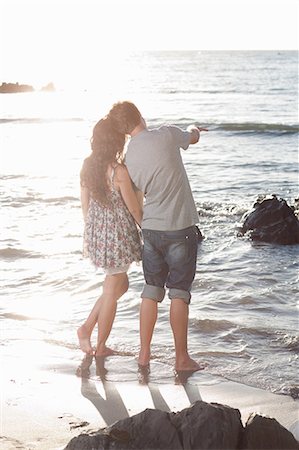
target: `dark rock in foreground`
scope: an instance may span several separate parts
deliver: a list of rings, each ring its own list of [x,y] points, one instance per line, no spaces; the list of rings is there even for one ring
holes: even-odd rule
[[[178,413],[173,413],[171,420],[175,427],[182,443],[182,449],[225,449],[229,450],[237,447],[242,431],[242,425],[240,411],[220,404],[212,403],[206,403],[202,401],[198,401],[189,408],[187,408]]]
[[[194,450],[244,450],[265,449],[286,450],[299,449],[298,443],[291,433],[283,427],[275,420],[256,415],[248,420],[245,429],[243,427],[239,410],[220,404],[197,401],[192,406],[177,413],[169,413],[158,410],[148,409],[132,417],[117,422],[111,426],[88,434],[82,434],[72,439],[65,448],[65,450],[134,450],[179,450],[183,449]]]
[[[248,234],[252,240],[285,245],[299,244],[299,221],[295,213],[294,208],[290,207],[285,200],[273,196],[272,198],[267,198],[262,200],[258,200],[254,205],[252,211],[244,215],[242,221],[244,221],[240,232],[241,235]]]
[[[275,449],[278,450],[298,449],[299,447],[298,443],[290,432],[278,423],[275,419],[261,416],[256,414],[252,414],[247,421],[245,429],[243,433],[240,447],[240,450],[246,449],[257,450]]]

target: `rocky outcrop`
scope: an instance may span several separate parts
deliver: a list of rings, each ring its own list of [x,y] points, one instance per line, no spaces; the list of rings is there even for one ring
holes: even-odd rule
[[[295,208],[288,205],[286,201],[282,199],[278,199],[274,194],[272,197],[259,200],[253,205],[253,210],[245,214],[242,219],[243,224],[240,230],[240,235],[244,235],[247,234],[252,240],[285,245],[295,244],[299,244],[299,220],[295,213]]]
[[[51,82],[41,88],[41,91],[49,92],[53,92],[55,91],[55,87],[53,83]]]
[[[0,93],[13,93],[32,92],[36,90],[31,85],[15,83],[9,83],[3,82],[0,86]],[[53,83],[51,82],[41,88],[40,90],[44,92],[53,92],[55,91],[55,87]]]
[[[79,435],[71,440],[64,450],[131,450],[135,449],[150,450],[180,450],[184,449],[193,450],[227,450],[282,449],[286,450],[299,449],[298,443],[291,433],[283,427],[275,420],[256,415],[252,416],[248,421],[245,428],[243,427],[239,410],[220,404],[197,401],[191,406],[177,413],[168,413],[160,410],[148,409],[132,417],[116,422],[111,426],[98,431]]]
[[[0,93],[13,93],[26,92],[30,92],[34,91],[33,87],[31,85],[15,83],[6,83],[4,81],[0,87]]]

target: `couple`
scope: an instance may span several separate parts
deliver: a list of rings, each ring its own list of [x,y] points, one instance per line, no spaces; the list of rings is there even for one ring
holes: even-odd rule
[[[95,125],[91,142],[92,154],[84,161],[81,173],[81,203],[85,222],[84,237],[84,256],[88,256],[94,265],[104,269],[106,275],[103,285],[103,291],[85,322],[78,330],[79,343],[82,350],[89,355],[102,356],[113,355],[113,350],[106,346],[116,313],[117,301],[128,289],[127,271],[132,262],[142,260],[145,283],[141,296],[142,300],[140,311],[140,351],[138,360],[139,366],[147,366],[150,361],[150,347],[158,310],[158,303],[163,301],[166,285],[171,300],[170,321],[174,339],[176,359],[174,368],[178,371],[195,371],[200,369],[199,364],[189,357],[187,344],[188,320],[191,286],[195,275],[199,232],[196,226],[198,215],[185,169],[181,157],[180,150],[198,142],[202,128],[190,125],[185,132],[176,126],[163,126],[157,129],[148,129],[142,115],[133,103],[125,101],[114,104],[109,113]],[[95,354],[90,341],[92,330],[98,323],[98,338]],[[131,137],[128,144],[124,163],[124,148],[127,135]],[[137,227],[142,228],[143,248],[141,242]],[[143,196],[146,202],[143,208]]]

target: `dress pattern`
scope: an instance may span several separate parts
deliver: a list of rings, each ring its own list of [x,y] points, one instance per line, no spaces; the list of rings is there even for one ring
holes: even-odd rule
[[[127,208],[119,192],[113,186],[110,191],[108,206],[104,206],[91,197],[88,212],[85,224],[83,239],[83,257],[89,257],[91,261],[96,267],[106,269],[114,269],[128,265],[141,260],[141,239],[134,220]]]

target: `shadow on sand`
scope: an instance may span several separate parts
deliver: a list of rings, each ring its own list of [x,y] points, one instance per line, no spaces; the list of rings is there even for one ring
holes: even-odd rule
[[[94,405],[108,426],[117,421],[131,416],[125,404],[124,394],[119,393],[118,387],[119,383],[107,380],[108,371],[105,367],[105,358],[86,355],[83,360],[77,371],[77,376],[81,377],[81,393],[86,398]],[[138,366],[137,373],[137,386],[142,386],[147,392],[140,390],[136,391],[136,395],[143,396],[146,401],[148,391],[155,409],[170,412],[171,410],[160,389],[161,384],[150,382],[150,366]],[[173,384],[183,386],[185,392],[191,405],[193,403],[201,399],[198,386],[188,383],[188,379],[194,372],[176,372],[172,380]],[[93,360],[95,360],[97,381],[92,378],[90,370]],[[97,385],[100,380],[102,391],[104,395],[100,394]],[[151,406],[147,405],[145,401],[143,410]],[[131,395],[131,390],[127,395]]]

